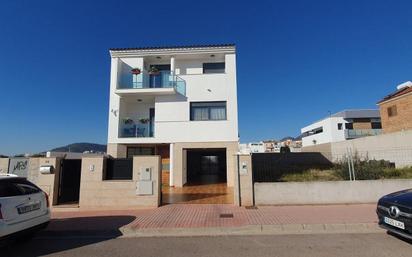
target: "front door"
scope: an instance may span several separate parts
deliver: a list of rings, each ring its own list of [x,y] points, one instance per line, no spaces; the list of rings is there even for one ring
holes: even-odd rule
[[[150,137],[154,137],[154,129],[155,113],[155,108],[150,108],[149,113],[149,135]]]
[[[65,159],[61,161],[61,170],[58,197],[58,204],[69,203],[78,203],[79,199],[80,188],[81,168],[81,159],[75,159],[71,160]]]

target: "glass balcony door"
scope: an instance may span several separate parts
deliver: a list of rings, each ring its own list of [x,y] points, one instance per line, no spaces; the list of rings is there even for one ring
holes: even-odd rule
[[[149,87],[152,88],[160,88],[165,87],[165,86],[168,82],[170,78],[170,64],[162,64],[160,65],[150,65],[150,69],[148,70],[153,70],[151,69],[155,68],[160,72],[156,73],[150,73],[149,76]]]

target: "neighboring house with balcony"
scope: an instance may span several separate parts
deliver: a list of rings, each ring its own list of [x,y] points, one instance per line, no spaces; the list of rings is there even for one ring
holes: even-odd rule
[[[358,109],[356,110],[345,110],[334,114],[319,121],[313,123],[301,129],[302,139],[302,146],[304,147],[347,140],[368,136],[371,136],[381,134],[382,128],[379,110]]]
[[[381,117],[382,123],[382,128],[384,133],[389,133],[406,130],[412,130],[412,81],[408,81],[397,86],[397,90],[385,97],[380,101],[378,103],[380,110]]]
[[[204,177],[213,177],[226,182],[228,186],[233,187],[235,167],[234,155],[238,150],[238,122],[236,68],[236,50],[234,44],[215,45],[127,48],[110,49],[111,61],[109,120],[107,153],[116,158],[129,158],[135,155],[161,155],[163,165],[163,184],[180,187],[188,183],[196,183]]]

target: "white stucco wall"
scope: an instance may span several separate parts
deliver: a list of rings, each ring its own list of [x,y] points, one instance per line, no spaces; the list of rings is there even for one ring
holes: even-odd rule
[[[236,76],[236,57],[234,53],[227,53],[221,58],[225,58],[226,72],[219,74],[202,74],[202,63],[211,61],[192,57],[188,60],[178,56],[175,58],[176,72],[180,74],[179,76],[186,81],[186,97],[178,94],[174,95],[167,95],[155,96],[153,102],[155,109],[155,136],[152,138],[118,138],[119,120],[126,116],[134,116],[146,113],[151,105],[146,106],[135,104],[130,104],[114,93],[116,89],[118,66],[118,62],[122,65],[125,63],[133,68],[143,64],[142,57],[135,60],[128,58],[119,61],[118,58],[112,58],[110,94],[109,120],[108,143],[162,143],[185,142],[233,141],[238,141],[238,133],[237,99]],[[226,101],[227,116],[227,120],[217,121],[190,121],[190,102],[195,102],[197,101]],[[116,116],[111,110],[118,110]]]
[[[316,140],[316,144],[321,144],[341,141],[345,140],[345,133],[344,135],[345,125],[343,124],[348,123],[341,117],[330,117],[314,123],[301,129],[301,133],[320,127],[323,127],[323,133],[316,134],[302,138],[302,146],[309,146],[314,145],[313,140]],[[338,123],[342,123],[342,130],[338,130]]]
[[[255,200],[257,205],[283,205],[306,204],[344,204],[367,203],[376,203],[378,199],[384,195],[394,192],[410,188],[412,187],[412,180],[408,179],[393,179],[391,180],[371,180],[349,181],[308,182],[289,182],[267,183],[255,183]]]

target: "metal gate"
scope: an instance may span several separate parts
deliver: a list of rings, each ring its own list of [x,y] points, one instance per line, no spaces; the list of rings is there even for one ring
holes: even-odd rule
[[[106,175],[105,179],[108,180],[132,180],[133,178],[133,158],[129,158],[113,159],[109,158],[111,159],[107,159],[107,164]]]
[[[79,200],[80,187],[81,169],[81,159],[65,159],[61,161],[61,169],[59,185],[58,200],[58,204],[67,203],[77,203]]]
[[[320,153],[312,152],[306,152],[302,153],[252,153],[253,182],[279,182],[283,174],[302,172],[306,170],[315,168],[318,169],[326,169],[332,167],[332,163]]]

